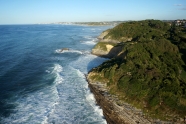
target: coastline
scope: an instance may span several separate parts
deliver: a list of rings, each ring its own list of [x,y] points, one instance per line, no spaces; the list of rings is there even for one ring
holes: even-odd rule
[[[101,108],[103,110],[103,114],[108,124],[134,124],[138,123],[143,124],[182,124],[186,123],[186,116],[184,117],[177,116],[177,115],[170,112],[166,113],[166,112],[162,115],[156,116],[149,111],[147,110],[145,113],[140,109],[135,108],[131,103],[131,105],[125,101],[119,99],[120,95],[117,96],[117,94],[113,95],[109,92],[111,91],[108,85],[108,88],[107,86],[107,82],[109,86],[109,84],[107,78],[111,79],[110,78],[108,74],[105,70],[110,70],[108,71],[113,77],[112,73],[116,70],[111,64],[111,68],[105,69],[111,62],[106,63],[96,68],[98,72],[94,71],[94,69],[90,70],[86,76],[87,81],[91,92],[93,93],[97,103]],[[92,52],[91,53],[95,55],[100,57],[113,58],[117,58],[126,59],[126,51],[124,51],[122,45],[115,45],[120,41],[114,41],[109,37],[104,37],[108,34],[109,30],[107,30],[103,32],[98,37],[99,41],[92,50]],[[122,40],[122,44],[124,42],[131,41],[132,39],[133,38],[129,38],[123,41]],[[105,77],[103,76],[107,74],[106,78],[102,80],[98,78]],[[133,41],[132,43],[128,43],[128,44],[132,45],[138,42],[133,43]],[[162,118],[165,116],[170,116],[167,118]],[[115,83],[116,80],[110,82]],[[156,112],[153,109],[152,112]],[[163,120],[161,120],[157,118],[161,118]],[[104,71],[98,71],[100,70],[98,69],[102,70]]]
[[[108,91],[107,87],[103,83],[97,82],[93,82],[90,80],[88,75],[86,75],[86,78],[89,85],[89,87],[91,91],[94,95],[97,103],[102,109],[103,110],[103,114],[108,124],[132,124],[141,123],[145,124],[158,123],[161,121],[157,120],[149,120],[144,117],[144,115],[141,110],[137,109],[134,107],[126,103],[121,103],[123,104],[119,105],[116,103],[120,100],[116,97],[118,96],[114,96],[108,93]]]
[[[92,80],[91,77],[91,76],[95,75],[94,72],[89,71],[88,74],[85,74],[85,77],[91,92],[93,93],[95,99],[98,106],[102,109],[103,113],[104,116],[108,124],[184,124],[186,123],[185,118],[179,118],[173,117],[171,120],[165,121],[155,118],[150,117],[149,115],[144,113],[141,109],[138,109],[134,106],[124,101],[120,100],[118,96],[113,94],[109,93],[110,90],[105,83]]]
[[[110,94],[109,92],[109,88],[107,87],[105,83],[95,81],[91,79],[91,76],[95,74],[89,70],[88,74],[85,74],[86,79],[91,92],[93,93],[97,103],[97,105],[99,105],[103,111],[103,114],[108,124],[184,124],[184,120],[182,119],[176,119],[176,121],[172,121],[175,119],[173,119],[170,121],[163,121],[159,119],[155,119],[142,112],[142,110],[135,107],[124,101],[121,101],[118,97],[118,96]],[[93,54],[97,56],[103,57],[107,57],[108,58],[107,54],[103,55],[100,56],[100,55],[92,53]]]

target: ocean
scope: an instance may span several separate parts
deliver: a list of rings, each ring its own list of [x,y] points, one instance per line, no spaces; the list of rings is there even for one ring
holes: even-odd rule
[[[101,58],[91,54],[91,50],[98,40],[97,37],[101,32],[112,27],[110,26],[93,26],[71,25],[60,25],[55,24],[51,25],[0,25],[0,123],[5,124],[106,124],[106,120],[104,119],[102,111],[99,106],[97,106],[93,95],[90,91],[85,76],[92,68],[97,66],[106,60],[105,58]],[[60,50],[64,48],[68,48],[68,50]]]

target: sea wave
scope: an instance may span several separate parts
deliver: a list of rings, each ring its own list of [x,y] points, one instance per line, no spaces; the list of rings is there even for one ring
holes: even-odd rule
[[[57,84],[58,85],[63,82],[63,77],[62,79],[61,73],[63,69],[61,65],[57,64],[54,64],[54,66],[45,71],[49,74],[46,76],[50,76],[54,78],[54,82],[53,85],[50,85],[44,88],[39,90],[39,91],[23,95],[24,96],[11,103],[17,106],[16,107],[13,114],[12,112],[8,118],[4,118],[2,119],[2,123],[11,124],[17,124],[24,123],[28,124],[39,123],[46,124],[48,120],[48,116],[53,113],[56,108],[54,107],[58,104],[59,98],[59,93],[57,88]]]
[[[86,83],[85,82],[84,87],[86,90],[86,94],[85,95],[86,99],[92,107],[96,113],[97,113],[101,116],[103,117],[103,113],[102,109],[98,106],[96,105],[96,101],[93,94],[91,93],[89,88],[88,87],[88,83]],[[78,69],[73,68],[75,69],[73,70],[76,70],[78,75],[78,77],[80,77],[85,80],[86,80],[85,75],[85,74]]]
[[[63,69],[61,65],[57,64],[55,64],[52,72],[55,76],[55,81],[53,81],[57,84],[58,84],[62,83],[63,79],[60,73],[61,73]]]
[[[83,54],[83,52],[78,50],[72,50],[74,49],[68,50],[57,49],[56,51],[55,49],[55,53],[74,53]]]
[[[97,43],[98,39],[96,38],[91,37],[89,36],[84,37],[89,40],[87,40],[79,41],[83,44],[90,45],[95,45]]]
[[[96,40],[92,40],[90,41],[81,41],[82,44],[91,45],[95,45],[97,43]]]
[[[96,104],[94,98],[89,89],[84,75],[93,67],[103,62],[104,60],[90,54],[91,50],[97,39],[95,37],[99,35],[101,31],[107,29],[106,27],[98,27],[63,25],[19,25],[15,26],[5,26],[7,30],[1,30],[1,32],[10,33],[7,37],[3,37],[0,47],[2,52],[0,61],[1,65],[0,69],[1,83],[4,89],[0,92],[4,95],[0,101],[4,104],[0,106],[5,106],[0,113],[0,123],[5,124],[52,124],[50,123],[63,124],[92,123],[105,124],[106,122],[99,107]],[[70,49],[61,50],[62,47]],[[21,29],[21,32],[17,29]],[[13,109],[10,111],[7,109]],[[90,29],[95,29],[95,31]],[[2,84],[7,84],[6,86]],[[13,106],[15,107],[8,107]]]
[[[90,51],[86,50],[74,50],[72,49],[68,50],[64,50],[58,49],[54,51],[56,52],[55,53],[61,54],[68,53],[76,53],[81,55],[84,54],[90,54]]]

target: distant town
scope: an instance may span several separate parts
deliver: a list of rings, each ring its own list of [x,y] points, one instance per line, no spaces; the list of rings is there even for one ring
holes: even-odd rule
[[[121,23],[126,22],[133,21],[135,20],[129,20],[125,21],[110,21],[96,22],[62,22],[48,23],[38,23],[41,24],[56,24],[71,25],[83,25],[96,26],[100,26],[111,25],[115,26]],[[182,19],[182,20],[180,19],[176,19],[178,20],[161,20],[164,22],[168,22],[171,24],[169,25],[181,26],[186,27],[186,19]]]
[[[175,20],[174,23],[176,26],[182,26],[186,27],[186,19],[182,19],[184,20]]]
[[[62,22],[48,23],[38,23],[41,24],[56,24],[71,25],[82,25],[97,26],[111,25],[115,26],[123,22],[128,22],[126,21],[105,21],[101,22]]]

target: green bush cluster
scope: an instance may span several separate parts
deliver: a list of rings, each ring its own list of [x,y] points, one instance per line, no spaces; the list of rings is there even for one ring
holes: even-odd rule
[[[133,22],[123,23],[113,28],[105,37],[106,38],[110,37],[117,40],[122,41],[122,38],[125,37],[129,38],[133,38],[133,40],[138,40],[138,41],[146,39],[151,39],[165,37],[169,37],[169,34],[167,34],[167,31],[170,30],[171,27],[169,23],[162,23],[161,21],[157,20],[144,20],[146,21],[141,21]]]
[[[92,72],[99,73],[99,80],[105,81],[110,88],[114,90],[115,93],[121,93],[121,98],[126,99],[144,110],[148,110],[150,114],[157,116],[162,117],[169,114],[173,114],[181,116],[185,116],[186,110],[186,69],[184,57],[186,56],[186,52],[185,29],[160,21],[156,20],[146,20],[143,21],[123,23],[110,30],[108,34],[105,38],[110,36],[114,39],[121,41],[122,37],[131,37],[134,39],[131,41],[123,44],[123,52],[127,53],[124,58],[120,58],[116,57],[109,60],[105,62],[96,68],[93,69]]]

